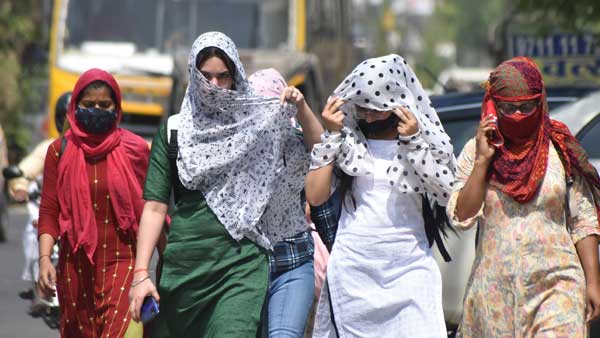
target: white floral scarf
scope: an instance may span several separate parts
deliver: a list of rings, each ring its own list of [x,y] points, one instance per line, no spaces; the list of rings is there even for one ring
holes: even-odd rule
[[[179,150],[177,160],[178,175],[182,184],[188,189],[201,191],[211,209],[233,238],[238,241],[246,237],[263,247],[268,248],[288,234],[282,232],[276,235],[266,234],[258,224],[267,204],[273,197],[273,190],[278,183],[277,174],[284,166],[284,142],[289,120],[296,112],[295,107],[282,108],[278,99],[254,95],[248,83],[234,43],[228,36],[218,32],[209,32],[198,37],[192,47],[188,62],[190,79],[181,110],[181,125],[178,136]],[[196,67],[196,58],[199,52],[208,47],[217,47],[228,55],[235,65],[235,91],[220,88],[210,83]]]

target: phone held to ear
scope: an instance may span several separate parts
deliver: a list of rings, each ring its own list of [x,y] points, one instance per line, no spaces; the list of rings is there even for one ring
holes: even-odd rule
[[[154,319],[159,313],[159,306],[155,299],[151,296],[146,296],[144,299],[141,309],[141,320],[144,325],[145,325]]]
[[[495,106],[493,100],[490,100],[485,103],[483,117],[492,116],[495,118],[495,128],[491,131],[487,135],[489,143],[496,148],[501,148],[504,143],[504,138],[500,132],[498,126],[498,117]]]

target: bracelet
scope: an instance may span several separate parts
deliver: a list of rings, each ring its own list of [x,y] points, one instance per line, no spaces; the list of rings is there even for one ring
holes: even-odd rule
[[[51,256],[49,255],[40,255],[38,259],[38,262],[41,261],[42,258],[45,257],[49,257],[47,258],[51,259]]]
[[[150,279],[150,276],[149,275],[139,280],[135,281],[132,282],[131,287],[132,288],[136,287],[137,286],[146,280]]]
[[[138,268],[140,269],[135,269],[133,272],[134,274],[138,272],[142,272],[142,271],[146,272],[149,270],[146,268]]]

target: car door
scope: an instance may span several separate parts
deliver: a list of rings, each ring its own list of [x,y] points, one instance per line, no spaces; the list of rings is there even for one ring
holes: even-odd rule
[[[576,136],[585,150],[588,156],[590,161],[599,172],[600,170],[600,112],[585,126],[578,132]]]
[[[460,321],[462,315],[464,294],[475,255],[475,248],[476,226],[471,229],[455,233],[449,232],[448,237],[444,239],[445,245],[452,258],[451,262],[445,263],[436,246],[433,247],[433,252],[440,269],[443,281],[443,302],[444,314],[448,330],[454,333]],[[454,152],[457,158],[468,140],[475,136],[480,117],[481,101],[478,97],[473,102],[454,104],[436,108],[445,131],[450,137],[454,148]]]

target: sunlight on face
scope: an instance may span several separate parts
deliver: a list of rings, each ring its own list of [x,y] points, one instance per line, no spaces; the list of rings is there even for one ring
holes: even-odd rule
[[[105,110],[111,110],[111,111],[115,109],[115,103],[111,96],[111,92],[109,88],[104,86],[99,88],[91,88],[85,89],[83,95],[78,104],[79,107],[86,108],[93,108],[93,107]]]
[[[220,58],[216,57],[210,57],[200,66],[200,71],[207,80],[217,86],[224,89],[231,89],[234,82],[233,78],[224,62]]]

